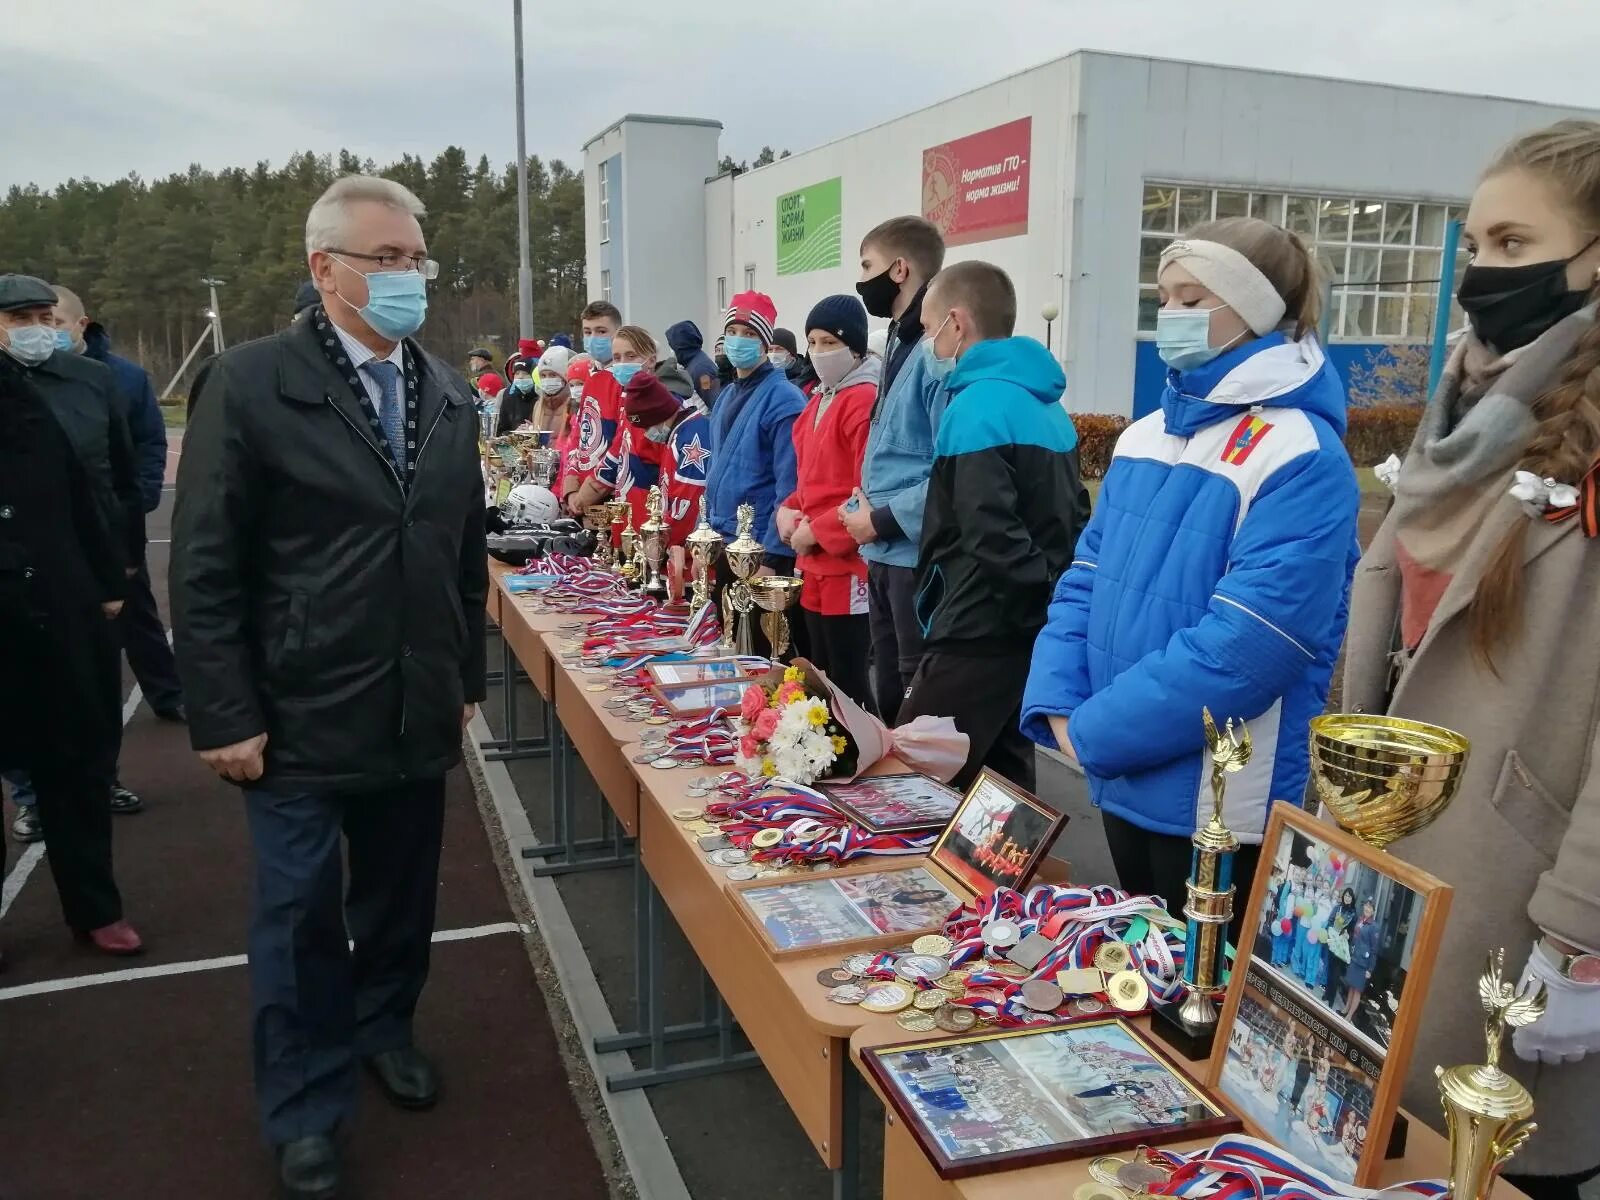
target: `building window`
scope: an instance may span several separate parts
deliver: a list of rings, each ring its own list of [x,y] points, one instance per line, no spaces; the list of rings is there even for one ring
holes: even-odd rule
[[[719,312],[726,309],[727,305],[727,276],[720,276],[717,281],[717,308]]]
[[[1161,251],[1180,231],[1213,218],[1250,215],[1283,225],[1308,241],[1334,284],[1327,326],[1329,341],[1416,341],[1431,338],[1446,225],[1463,214],[1463,207],[1436,203],[1329,195],[1298,195],[1151,182],[1143,190],[1139,268],[1138,332],[1145,335],[1154,333],[1159,303],[1156,278]],[[1453,303],[1451,327],[1459,326],[1465,318]],[[1458,253],[1457,272],[1465,266],[1466,254]]]
[[[756,267],[754,263],[745,265],[744,272],[744,291],[751,291],[755,289],[756,271]]]
[[[602,161],[598,168],[599,224],[599,239],[602,244],[610,241],[611,236],[610,225],[610,197],[608,161]]]
[[[612,301],[612,272],[608,269],[601,270],[601,298],[606,301]]]

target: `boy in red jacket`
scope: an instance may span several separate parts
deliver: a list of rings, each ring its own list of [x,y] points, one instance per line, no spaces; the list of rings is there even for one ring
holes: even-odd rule
[[[778,512],[779,535],[796,553],[797,572],[803,579],[800,601],[809,635],[811,659],[826,672],[831,681],[859,704],[872,706],[868,664],[871,641],[868,614],[867,570],[856,541],[842,525],[838,510],[860,486],[863,457],[880,374],[880,360],[867,357],[868,317],[856,296],[836,295],[824,298],[811,310],[805,326],[808,351],[819,382],[792,428],[797,460],[797,487]]]
[[[586,506],[603,498],[604,491],[594,488],[582,492],[582,485],[591,481],[603,463],[614,440],[621,415],[621,382],[607,369],[612,363],[612,338],[623,324],[620,312],[610,301],[591,302],[583,311],[581,318],[585,350],[597,365],[583,392],[577,417],[577,444],[570,456],[569,471],[562,483],[564,502],[570,515],[581,517]]]

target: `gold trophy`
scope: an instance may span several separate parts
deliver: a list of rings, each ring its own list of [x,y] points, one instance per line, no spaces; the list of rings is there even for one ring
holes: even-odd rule
[[[1470,746],[1467,738],[1448,729],[1407,719],[1358,714],[1329,714],[1313,719],[1310,726],[1311,773],[1316,795],[1341,827],[1375,848],[1384,849],[1393,842],[1427,826],[1445,810],[1462,782]]]
[[[610,519],[609,506],[605,504],[595,504],[587,507],[584,511],[583,524],[585,528],[594,531],[597,539],[594,557],[595,564],[602,569],[610,569],[613,564],[613,559],[610,535]]]
[[[772,661],[784,662],[790,646],[790,625],[785,611],[798,602],[802,582],[799,578],[773,576],[752,579],[749,586],[755,604],[762,609],[761,627],[770,644]]]
[[[636,583],[640,578],[637,552],[639,539],[634,529],[631,505],[627,505],[625,523],[619,537],[618,559],[616,569],[618,574],[628,583]]]
[[[1228,927],[1233,915],[1233,861],[1240,844],[1222,820],[1227,775],[1243,770],[1252,757],[1253,745],[1247,725],[1241,720],[1237,728],[1230,717],[1220,733],[1208,708],[1201,709],[1211,766],[1212,816],[1205,826],[1194,833],[1190,876],[1186,883],[1186,949],[1183,977],[1186,995],[1181,1005],[1156,1005],[1152,1029],[1193,1060],[1210,1056],[1219,1014],[1215,999],[1226,991],[1224,979]]]
[[[646,503],[647,519],[639,529],[639,551],[643,564],[641,592],[664,603],[668,594],[668,587],[662,569],[668,549],[669,527],[663,519],[664,505],[663,493],[659,485],[652,485],[648,491]]]
[[[685,542],[693,567],[693,591],[690,603],[691,613],[698,612],[711,602],[712,592],[710,572],[717,558],[722,552],[724,539],[708,523],[706,498],[703,491],[699,503],[699,520],[696,528],[686,537]]]
[[[1450,1139],[1449,1193],[1452,1200],[1485,1200],[1504,1165],[1538,1128],[1531,1118],[1535,1108],[1529,1091],[1499,1067],[1506,1030],[1531,1024],[1544,1014],[1548,997],[1542,983],[1521,992],[1502,977],[1504,950],[1498,949],[1489,956],[1485,974],[1479,979],[1479,993],[1487,1018],[1485,1025],[1487,1063],[1435,1069]]]
[[[734,579],[723,591],[722,603],[723,631],[723,648],[745,655],[754,654],[752,615],[754,603],[749,581],[761,567],[765,549],[752,535],[755,511],[748,503],[739,505],[736,511],[736,540],[725,547],[725,556]]]

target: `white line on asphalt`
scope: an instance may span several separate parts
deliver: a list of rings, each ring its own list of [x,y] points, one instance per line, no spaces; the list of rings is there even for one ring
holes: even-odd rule
[[[246,955],[231,955],[206,959],[105,972],[81,976],[51,979],[0,989],[0,1001],[80,989],[106,984],[197,973],[242,966],[247,963]],[[456,942],[509,933],[523,933],[526,927],[514,922],[498,922],[484,925],[434,932],[433,943]]]

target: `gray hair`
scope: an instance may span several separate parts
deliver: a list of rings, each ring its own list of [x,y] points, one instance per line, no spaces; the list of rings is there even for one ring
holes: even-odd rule
[[[376,202],[409,214],[420,221],[426,214],[425,206],[412,192],[400,184],[385,178],[363,175],[346,175],[332,183],[311,208],[306,221],[306,252],[333,248],[342,242],[351,204],[363,201]]]

